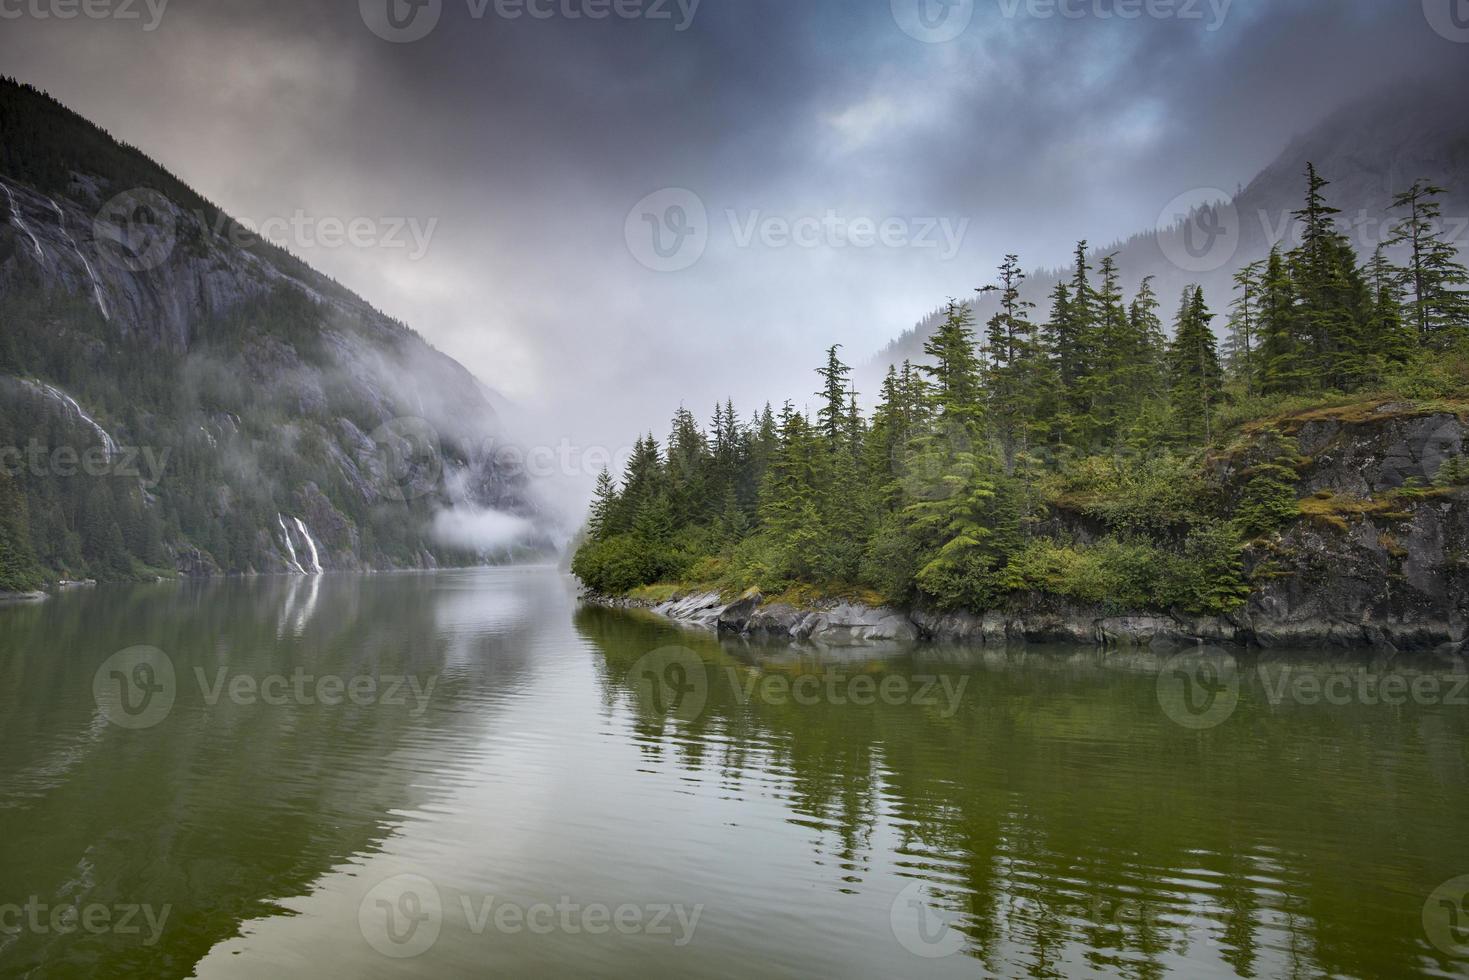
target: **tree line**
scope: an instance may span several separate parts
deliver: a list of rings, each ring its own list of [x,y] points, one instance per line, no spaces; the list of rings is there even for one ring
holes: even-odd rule
[[[1469,277],[1442,225],[1439,188],[1421,180],[1394,199],[1391,237],[1364,263],[1336,222],[1324,179],[1308,165],[1298,245],[1238,270],[1222,345],[1201,286],[1185,287],[1167,329],[1151,277],[1125,298],[1113,255],[1090,264],[1086,241],[1076,244],[1074,273],[1054,287],[1044,319],[1023,296],[1025,275],[1016,254],[1005,255],[993,286],[999,309],[980,329],[969,305],[951,299],[924,347],[924,360],[889,367],[874,410],[863,413],[838,344],[828,348],[812,415],[787,402],[742,419],[729,400],[716,407],[708,429],[681,407],[662,446],[651,433],[640,438],[620,479],[602,472],[573,569],[589,589],[609,594],[672,581],[779,591],[804,583],[827,591],[864,590],[891,601],[982,611],[1021,590],[1126,606],[1218,612],[1234,607],[1249,593],[1239,558],[1242,544],[1283,524],[1296,513],[1288,445],[1251,480],[1243,499],[1226,502],[1201,472],[1199,453],[1218,444],[1228,425],[1312,398],[1392,389],[1408,396],[1461,391],[1469,374]],[[1069,500],[1094,521],[1098,532],[1082,542],[1054,517]]]

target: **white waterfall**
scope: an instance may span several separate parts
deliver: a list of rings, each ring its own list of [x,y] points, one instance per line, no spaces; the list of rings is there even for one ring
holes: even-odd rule
[[[310,552],[313,568],[312,574],[320,574],[324,571],[319,560],[319,554],[317,546],[303,521],[299,517],[293,519],[303,537]]]
[[[43,259],[43,253],[38,240],[35,235],[26,224],[21,215],[12,191],[6,184],[0,182],[0,188],[4,189],[8,199],[13,222],[30,240],[37,259]]]
[[[283,515],[278,513],[278,522],[282,531],[285,545],[290,559],[290,563],[300,575],[306,574],[304,569],[298,561],[294,545],[291,540],[290,533],[284,521]]]
[[[100,282],[93,268],[66,227],[64,214],[54,200],[48,197],[47,200],[57,217],[60,229],[76,256],[82,263],[91,283],[97,305],[105,320],[110,320],[110,314],[102,290]]]
[[[22,383],[65,406],[68,413],[91,428],[101,441],[109,459],[118,454],[118,447],[114,439],[97,421],[84,411],[74,398],[62,390],[44,382],[24,381]]]

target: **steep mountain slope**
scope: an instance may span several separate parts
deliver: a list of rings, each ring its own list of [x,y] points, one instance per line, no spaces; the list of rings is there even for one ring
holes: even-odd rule
[[[1304,199],[1306,163],[1312,162],[1331,183],[1326,192],[1329,204],[1340,209],[1339,224],[1365,258],[1388,236],[1390,225],[1401,216],[1387,210],[1394,196],[1422,176],[1446,189],[1441,202],[1450,235],[1463,247],[1469,244],[1469,120],[1456,93],[1411,85],[1393,88],[1342,109],[1293,141],[1275,160],[1222,207],[1210,211],[1190,230],[1185,222],[1141,232],[1125,240],[1089,251],[1093,269],[1103,256],[1115,253],[1124,290],[1130,295],[1145,276],[1152,275],[1166,315],[1171,316],[1183,287],[1194,282],[1203,286],[1212,311],[1222,315],[1233,295],[1232,276],[1240,267],[1266,256],[1277,241],[1287,248],[1297,242],[1291,216]],[[906,358],[921,359],[923,344],[942,314],[936,310],[877,354],[875,368],[880,371]],[[1024,298],[1036,303],[1035,319],[1043,321],[1049,309],[1048,296],[1058,280],[1071,278],[1073,268],[1030,271]],[[997,310],[992,294],[971,304],[981,325]],[[1223,332],[1225,317],[1215,317],[1215,331]],[[1213,194],[1183,203],[1201,205]],[[1076,238],[1087,238],[1087,228],[1076,228]],[[982,282],[994,270],[977,270]],[[1216,229],[1216,237],[1200,228]]]
[[[189,574],[407,567],[478,561],[547,548],[550,540],[524,477],[500,458],[506,440],[485,387],[455,361],[280,248],[258,240],[162,168],[33,88],[0,79],[0,496],[0,589],[55,576],[129,577],[172,568]],[[449,528],[481,528],[470,538]]]

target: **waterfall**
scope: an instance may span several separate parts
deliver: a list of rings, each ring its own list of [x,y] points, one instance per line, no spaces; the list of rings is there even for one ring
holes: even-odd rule
[[[303,521],[299,517],[293,519],[304,539],[309,549],[313,566],[313,574],[319,575],[324,571],[319,560],[318,549],[307,528]]]
[[[289,531],[282,515],[278,513],[278,522],[282,531],[286,548],[289,555],[290,563],[295,569],[298,574],[306,575],[305,571],[298,561],[294,545],[291,540]]]
[[[44,396],[61,403],[67,410],[68,414],[75,417],[91,428],[101,441],[109,459],[118,455],[118,447],[114,439],[98,422],[84,411],[72,396],[58,388],[44,382],[25,381],[21,382],[39,392]]]
[[[54,200],[48,197],[47,200],[57,217],[61,232],[83,265],[91,283],[96,302],[105,320],[111,320],[98,277],[89,262],[66,227],[64,214]]]
[[[43,253],[38,240],[35,235],[26,224],[21,216],[12,191],[7,184],[0,183],[0,187],[5,190],[8,199],[13,222],[29,238],[38,261],[43,259]]]

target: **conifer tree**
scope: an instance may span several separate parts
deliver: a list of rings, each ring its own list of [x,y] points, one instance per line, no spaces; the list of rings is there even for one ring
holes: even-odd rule
[[[1469,333],[1469,290],[1469,273],[1458,259],[1458,250],[1444,235],[1441,218],[1441,206],[1436,199],[1444,190],[1421,179],[1394,198],[1391,210],[1407,210],[1407,215],[1391,229],[1391,235],[1385,243],[1389,247],[1406,246],[1409,251],[1407,264],[1400,281],[1411,299],[1413,325],[1421,341],[1446,349]]]
[[[1258,378],[1259,312],[1261,286],[1266,263],[1262,260],[1247,264],[1236,272],[1233,279],[1237,293],[1230,307],[1229,332],[1225,362],[1229,375],[1243,383],[1246,395],[1253,395]]]
[[[972,313],[968,307],[950,299],[944,319],[925,344],[924,351],[933,363],[922,365],[919,370],[930,377],[930,401],[935,414],[947,425],[962,427],[972,439],[979,434],[983,417],[981,402],[982,385],[980,363],[975,349]]]
[[[1294,286],[1287,270],[1285,259],[1277,246],[1270,254],[1261,284],[1259,315],[1261,343],[1258,367],[1260,374],[1259,390],[1269,395],[1294,393],[1303,389],[1308,381],[1298,324],[1297,301]]]
[[[1371,295],[1371,310],[1369,318],[1367,341],[1373,352],[1379,367],[1406,364],[1412,357],[1416,332],[1405,323],[1403,315],[1402,271],[1385,258],[1385,245],[1379,245],[1364,272]]]
[[[1313,387],[1352,390],[1370,370],[1364,360],[1363,336],[1366,331],[1366,290],[1358,269],[1354,249],[1337,229],[1334,216],[1340,212],[1325,202],[1324,190],[1330,183],[1318,174],[1313,164],[1308,163],[1306,203],[1294,215],[1303,227],[1300,246],[1291,253],[1291,270],[1300,304],[1297,312],[1301,339],[1304,343],[1303,367]]]
[[[1172,399],[1180,437],[1188,443],[1199,444],[1208,442],[1212,437],[1212,422],[1214,409],[1219,399],[1222,377],[1214,334],[1210,326],[1212,315],[1206,308],[1201,287],[1191,286],[1184,289],[1174,338],[1169,354]]]
[[[841,445],[846,409],[847,379],[850,374],[850,368],[839,360],[837,353],[842,345],[838,344],[828,348],[826,365],[816,370],[823,380],[822,389],[815,394],[823,400],[817,414],[819,425],[826,437],[828,449],[835,453]]]
[[[617,503],[617,490],[609,471],[604,467],[599,475],[594,492],[587,528],[590,539],[594,541],[604,540],[615,532],[614,523],[614,516]]]

